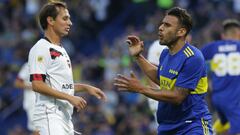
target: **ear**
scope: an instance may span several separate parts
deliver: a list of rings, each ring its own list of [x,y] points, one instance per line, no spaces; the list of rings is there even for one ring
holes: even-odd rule
[[[187,32],[185,28],[180,28],[177,32],[177,36],[182,36],[186,35],[186,31]]]
[[[48,16],[50,17],[47,17],[47,20],[48,24],[53,25],[55,21],[52,17]]]

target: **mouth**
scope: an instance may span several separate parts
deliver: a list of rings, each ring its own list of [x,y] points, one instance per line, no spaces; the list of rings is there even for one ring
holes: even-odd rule
[[[69,32],[70,30],[70,28],[66,28],[65,31]]]
[[[163,35],[162,34],[158,34],[160,40],[163,39]]]

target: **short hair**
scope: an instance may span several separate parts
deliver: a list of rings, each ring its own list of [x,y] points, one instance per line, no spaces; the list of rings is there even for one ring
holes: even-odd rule
[[[43,30],[46,30],[47,28],[48,23],[47,21],[47,17],[49,17],[49,16],[53,18],[54,19],[56,18],[59,13],[58,7],[59,8],[67,8],[67,7],[66,3],[58,1],[54,1],[50,2],[44,5],[41,9],[39,13],[38,20],[38,22],[40,26]]]
[[[169,9],[166,14],[167,15],[169,15],[177,17],[179,22],[181,26],[185,28],[187,32],[186,31],[186,35],[191,31],[193,24],[192,18],[191,16],[186,10],[179,7],[174,7],[170,9]]]
[[[240,22],[238,20],[234,19],[225,19],[227,20],[223,21],[222,25],[223,29],[223,32],[226,32],[234,28],[240,28]]]

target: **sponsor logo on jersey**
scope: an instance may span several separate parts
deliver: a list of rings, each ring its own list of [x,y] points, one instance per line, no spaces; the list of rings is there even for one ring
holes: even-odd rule
[[[172,79],[162,76],[160,76],[160,89],[164,88],[164,89],[168,90],[172,90],[175,84],[176,80],[177,79]]]
[[[73,84],[63,84],[62,87],[62,89],[73,89]]]
[[[176,71],[172,69],[171,70],[170,68],[169,73],[176,75],[178,75],[178,71]]]

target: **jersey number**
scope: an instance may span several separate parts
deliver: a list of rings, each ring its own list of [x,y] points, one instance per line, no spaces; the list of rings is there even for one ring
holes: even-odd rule
[[[240,75],[240,53],[238,52],[231,52],[233,53],[225,54],[218,54],[214,55],[212,62],[213,65],[212,66],[211,65],[212,69],[216,75],[220,77],[224,76],[228,75],[227,74],[231,76],[235,76]]]

